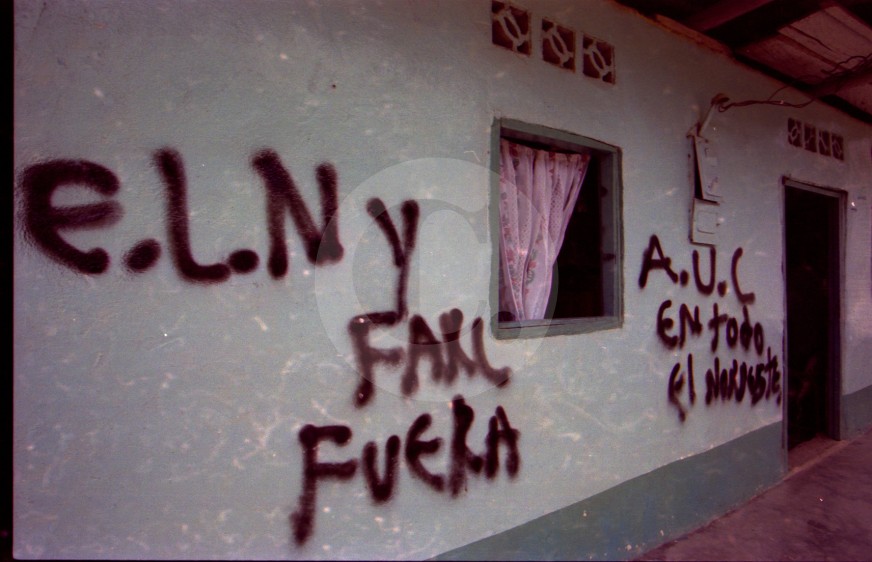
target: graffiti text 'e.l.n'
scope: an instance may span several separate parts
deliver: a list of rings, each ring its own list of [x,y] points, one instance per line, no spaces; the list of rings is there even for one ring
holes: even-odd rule
[[[118,222],[123,217],[123,209],[117,201],[108,200],[86,205],[70,206],[54,206],[51,201],[54,193],[65,186],[83,186],[109,199],[115,195],[121,183],[111,170],[99,164],[85,160],[54,159],[27,167],[21,175],[20,186],[24,196],[24,224],[28,239],[47,256],[79,273],[94,275],[105,273],[112,261],[106,250],[97,247],[83,252],[61,237],[61,230],[106,228]],[[316,167],[316,179],[320,190],[322,223],[318,228],[293,178],[273,150],[265,149],[252,156],[252,166],[262,179],[267,195],[267,222],[270,244],[267,267],[273,279],[283,278],[288,271],[289,261],[285,238],[286,211],[290,215],[310,262],[319,266],[342,260],[343,252],[338,227],[337,173],[330,163],[322,163]],[[232,273],[247,274],[259,266],[259,255],[251,249],[239,249],[231,252],[225,261],[201,265],[192,254],[187,201],[187,180],[181,155],[175,149],[163,148],[153,153],[153,162],[165,187],[167,238],[174,266],[184,280],[195,283],[217,283],[227,280]],[[155,265],[161,255],[161,245],[156,239],[138,241],[125,255],[124,261],[129,271],[140,274]]]

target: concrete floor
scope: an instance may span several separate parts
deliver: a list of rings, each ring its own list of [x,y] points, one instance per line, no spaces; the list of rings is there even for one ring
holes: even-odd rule
[[[819,438],[795,447],[789,454],[789,471],[782,482],[732,512],[685,536],[646,553],[636,560],[664,561],[707,560],[713,561],[748,560],[772,561],[777,560],[872,560],[872,429],[852,440],[839,442]]]

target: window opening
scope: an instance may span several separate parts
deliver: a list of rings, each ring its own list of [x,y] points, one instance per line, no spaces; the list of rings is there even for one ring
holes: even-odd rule
[[[620,153],[617,148],[586,137],[504,119],[496,125],[494,168],[497,172],[496,199],[497,215],[496,314],[495,332],[498,337],[529,337],[583,332],[620,326],[622,318],[620,228]]]
[[[553,268],[552,285],[549,301],[548,310],[553,310],[552,318],[596,317],[603,315],[603,256],[601,236],[600,190],[599,161],[595,157],[590,160],[589,167],[567,227],[563,243]]]

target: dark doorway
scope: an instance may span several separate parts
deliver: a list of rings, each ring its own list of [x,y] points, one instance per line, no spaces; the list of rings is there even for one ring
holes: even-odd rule
[[[840,268],[841,196],[837,193],[786,182],[785,189],[785,226],[787,321],[787,439],[788,449],[817,437],[839,438],[840,357]]]

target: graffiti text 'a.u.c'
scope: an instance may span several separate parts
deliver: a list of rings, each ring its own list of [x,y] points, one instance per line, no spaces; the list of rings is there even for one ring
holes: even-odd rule
[[[715,355],[711,367],[706,369],[704,378],[706,386],[705,401],[708,406],[716,401],[741,403],[747,393],[751,405],[774,398],[779,405],[782,399],[781,378],[778,357],[766,343],[763,325],[752,321],[749,309],[756,301],[756,293],[744,291],[739,278],[739,264],[744,250],[738,247],[733,253],[730,264],[730,280],[717,280],[717,251],[710,246],[707,276],[701,272],[699,252],[693,249],[691,260],[695,288],[701,296],[712,297],[717,290],[717,297],[725,298],[730,288],[741,306],[741,316],[726,314],[723,303],[713,302],[710,316],[702,316],[699,305],[690,306],[685,303],[675,303],[670,299],[663,300],[658,309],[655,328],[658,339],[668,350],[683,349],[691,339],[701,337],[707,328],[711,335],[710,348],[712,353],[718,352],[721,340],[725,342],[730,352],[742,351],[757,358],[723,360]],[[675,408],[681,421],[685,421],[689,410],[696,402],[693,353],[687,353],[685,360],[674,363],[669,376],[667,395],[669,404]],[[690,281],[690,273],[685,269],[675,272],[672,258],[666,255],[657,236],[652,235],[643,254],[638,287],[646,289],[651,272],[662,271],[671,284],[686,288]],[[682,402],[681,394],[686,390],[687,400]]]

